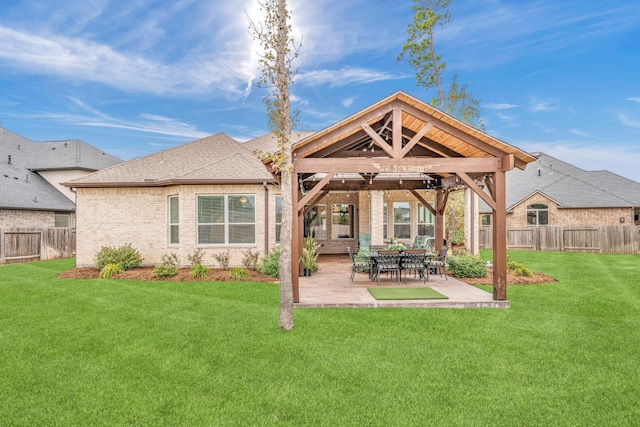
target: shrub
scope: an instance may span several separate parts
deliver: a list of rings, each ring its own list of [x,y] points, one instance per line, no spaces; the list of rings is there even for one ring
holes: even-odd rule
[[[173,253],[169,253],[171,254],[164,254],[162,257],[162,263],[166,265],[173,266],[177,268],[179,268],[180,264],[180,259],[177,254]]]
[[[262,261],[258,266],[258,271],[262,274],[267,275],[271,277],[278,278],[279,276],[279,268],[280,248],[278,247],[269,252],[262,260]]]
[[[214,259],[218,262],[222,269],[225,270],[229,267],[230,259],[230,254],[228,249],[226,252],[220,252],[216,254],[213,255]]]
[[[521,263],[511,260],[508,256],[507,261],[507,269],[513,272],[514,275],[519,276],[533,277],[533,273],[525,266]]]
[[[154,277],[159,280],[163,280],[167,278],[172,277],[178,274],[178,268],[175,266],[164,264],[162,264],[155,267],[153,271]]]
[[[242,261],[242,265],[246,268],[250,270],[256,270],[259,259],[260,251],[255,252],[251,249],[247,249],[246,251],[243,251]]]
[[[245,269],[238,267],[234,267],[230,273],[230,278],[234,280],[241,280],[249,276],[249,274]]]
[[[122,267],[118,264],[110,263],[111,264],[106,264],[100,271],[99,277],[105,279],[110,278],[119,273],[123,271]]]
[[[194,250],[193,254],[188,254],[187,257],[192,267],[196,268],[195,267],[203,264],[203,259],[206,252],[199,248]]]
[[[196,278],[200,278],[207,277],[208,275],[209,269],[205,266],[201,264],[198,264],[193,267],[190,271],[190,276]]]
[[[103,246],[95,256],[94,260],[96,269],[101,270],[108,264],[119,264],[123,270],[129,270],[138,266],[142,263],[142,258],[139,252],[129,244],[117,248],[115,247],[109,247]]]
[[[467,253],[459,256],[453,256],[448,258],[448,269],[455,277],[466,278],[476,278],[485,277],[487,274],[487,270],[486,263],[478,256]]]

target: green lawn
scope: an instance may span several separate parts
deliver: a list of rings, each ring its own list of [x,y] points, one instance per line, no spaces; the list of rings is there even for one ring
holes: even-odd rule
[[[148,426],[249,425],[354,425],[462,425],[495,426],[638,425],[640,409],[640,256],[563,253],[510,252],[512,258],[560,280],[555,284],[510,286],[508,292],[511,309],[296,309],[294,332],[278,331],[278,290],[275,284],[241,283],[170,283],[105,280],[57,280],[53,276],[73,265],[72,259],[0,267],[0,426],[55,426],[122,425]]]

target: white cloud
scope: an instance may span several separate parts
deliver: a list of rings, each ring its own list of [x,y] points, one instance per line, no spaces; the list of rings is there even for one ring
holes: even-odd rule
[[[148,114],[144,113],[140,114],[138,119],[121,119],[110,116],[94,109],[85,103],[72,97],[71,101],[81,108],[81,112],[75,114],[71,113],[57,113],[43,112],[26,115],[22,115],[22,118],[53,120],[59,123],[64,123],[78,126],[112,128],[129,130],[144,133],[184,138],[201,138],[210,135],[210,133],[201,131],[191,124],[174,119],[153,114]]]
[[[552,101],[548,101],[540,100],[536,98],[532,98],[530,108],[531,111],[536,112],[540,112],[557,110],[559,108],[556,106],[552,105]]]
[[[627,100],[640,103],[640,97],[629,97],[631,98],[627,98]]]
[[[630,117],[625,113],[618,113],[618,118],[622,124],[629,127],[640,128],[640,121],[632,118]]]
[[[501,110],[517,108],[519,106],[515,104],[503,103],[486,103],[488,104],[484,104],[484,107],[491,110]]]
[[[344,99],[343,98],[342,103],[343,107],[347,108],[348,107],[352,105],[356,98],[354,97],[349,97]]]
[[[296,77],[296,81],[303,85],[316,85],[327,84],[332,87],[345,86],[352,84],[404,79],[406,76],[383,71],[374,70],[357,67],[345,67],[338,70],[319,70],[302,73]]]
[[[582,131],[578,129],[571,129],[571,133],[581,137],[592,137],[594,136],[586,132]]]

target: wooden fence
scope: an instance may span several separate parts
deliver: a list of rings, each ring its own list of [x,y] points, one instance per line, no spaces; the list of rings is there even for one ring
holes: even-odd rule
[[[14,263],[41,260],[46,260],[71,257],[75,254],[76,237],[74,228],[53,227],[49,228],[18,228],[4,229],[0,228],[0,264]]]
[[[634,226],[571,227],[552,226],[540,227],[507,228],[507,249],[518,249],[542,251],[564,251],[607,253],[640,254],[640,227]],[[480,248],[493,249],[492,227],[481,227],[479,239]]]

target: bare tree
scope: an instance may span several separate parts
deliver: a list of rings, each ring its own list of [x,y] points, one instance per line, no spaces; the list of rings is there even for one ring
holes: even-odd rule
[[[280,307],[279,328],[286,330],[292,330],[294,326],[293,311],[292,255],[291,251],[293,214],[291,173],[293,173],[291,132],[293,119],[291,115],[289,89],[293,81],[292,61],[297,57],[299,50],[295,45],[291,33],[290,16],[286,0],[265,0],[258,2],[266,14],[264,23],[257,24],[249,18],[250,28],[254,37],[261,42],[263,50],[259,64],[261,73],[260,86],[270,88],[270,93],[265,98],[269,127],[278,145],[278,152],[265,154],[271,159],[273,169],[280,174],[280,182],[282,197],[282,206],[281,247],[279,267],[280,291]]]

